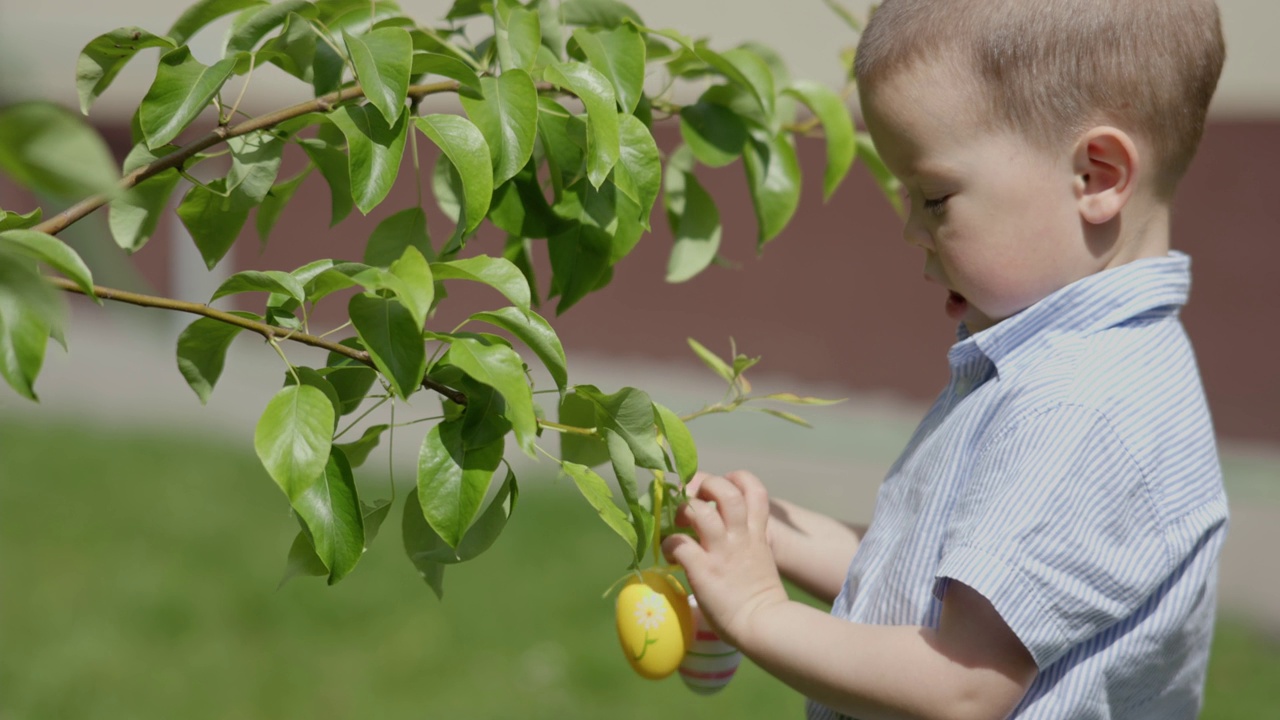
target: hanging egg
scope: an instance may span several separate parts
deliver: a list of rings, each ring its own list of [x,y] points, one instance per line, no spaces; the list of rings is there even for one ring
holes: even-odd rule
[[[647,570],[642,573],[642,578],[633,578],[619,593],[615,609],[618,637],[627,660],[634,670],[643,677],[651,679],[666,678],[678,668],[693,638],[693,623],[686,592],[677,580],[663,573]]]
[[[696,693],[706,695],[714,694],[724,688],[732,678],[741,663],[741,653],[736,648],[720,639],[707,623],[697,607],[695,596],[689,594],[688,599],[694,622],[695,630],[694,640],[679,667],[679,673],[685,684]]]

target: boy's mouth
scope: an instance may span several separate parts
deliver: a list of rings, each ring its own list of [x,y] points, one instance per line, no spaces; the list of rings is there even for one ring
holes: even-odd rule
[[[962,320],[968,308],[968,302],[962,295],[950,290],[945,305],[945,311],[948,317],[956,321]]]

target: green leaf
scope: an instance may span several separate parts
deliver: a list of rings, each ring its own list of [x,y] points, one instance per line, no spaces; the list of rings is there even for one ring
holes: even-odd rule
[[[29,258],[12,253],[0,248],[0,374],[17,393],[33,401],[38,400],[33,385],[41,369],[49,336],[52,332],[60,332],[65,320],[65,306],[62,299],[54,289],[42,279]]]
[[[207,266],[211,269],[225,256],[239,235],[254,204],[240,192],[226,193],[225,179],[216,179],[206,186],[196,185],[191,187],[177,208],[177,214],[191,235]]]
[[[812,428],[812,425],[802,418],[791,413],[770,408],[751,408],[754,410],[768,414],[798,425],[807,428]]]
[[[616,0],[565,0],[560,6],[561,15],[564,23],[572,25],[593,26],[612,28],[617,27],[629,20],[638,25],[643,25],[640,16],[629,6]]]
[[[649,216],[660,189],[662,177],[661,159],[657,145],[649,131],[641,121],[633,115],[627,114],[619,116],[621,146],[619,160],[614,169],[614,181],[618,189],[634,202],[639,208],[639,220],[645,228],[649,228]]]
[[[518,6],[512,7],[500,2],[495,5],[495,39],[499,60],[504,76],[512,70],[532,68],[542,39],[538,13]]]
[[[477,95],[482,93],[479,74],[465,63],[451,56],[438,53],[423,51],[414,51],[412,59],[411,73],[415,76],[427,74],[439,75],[458,81],[461,87],[460,92],[468,91]]]
[[[364,464],[372,450],[379,446],[381,435],[391,427],[385,423],[366,428],[361,437],[355,441],[350,443],[336,444],[337,448],[341,449],[352,467],[358,467]]]
[[[184,45],[166,53],[160,59],[156,77],[143,100],[139,110],[139,119],[148,147],[153,149],[172,141],[207,107],[234,70],[238,58],[228,57],[210,66],[205,66],[193,57],[189,48]]]
[[[531,303],[528,283],[519,269],[512,263],[504,258],[481,256],[431,264],[431,270],[436,280],[462,280],[482,283],[498,291],[514,304],[523,310],[528,310]]]
[[[680,210],[673,228],[674,245],[669,259],[666,280],[672,284],[687,281],[706,269],[716,257],[722,237],[722,226],[719,212],[712,197],[706,191],[693,173],[673,170],[669,165],[667,179],[668,198],[677,190],[681,196]]]
[[[610,459],[607,445],[600,435],[589,436],[576,433],[560,433],[561,459],[592,467],[599,465]],[[571,427],[595,429],[597,425],[595,404],[584,396],[571,392],[563,396],[559,405],[558,422]]]
[[[319,39],[315,28],[310,20],[297,13],[290,13],[285,20],[283,28],[280,33],[265,44],[262,50],[268,53],[269,60],[289,74],[307,83],[316,84],[316,67],[319,62],[321,74],[332,73],[332,69],[328,68],[328,63],[332,58],[332,54],[323,58],[317,55],[317,43]],[[336,70],[341,71],[341,65]]]
[[[459,563],[473,559],[491,547],[505,527],[518,501],[519,491],[514,473],[508,466],[508,472],[496,495],[463,537],[457,547],[456,558]]]
[[[51,267],[73,281],[85,294],[101,303],[94,290],[92,274],[78,254],[64,242],[48,234],[26,229],[17,229],[0,232],[0,248],[26,255]]]
[[[517,266],[525,277],[530,289],[532,305],[536,308],[541,305],[538,297],[537,282],[532,255],[532,244],[529,239],[509,234],[507,240],[504,245],[503,256]]]
[[[331,202],[331,212],[330,227],[337,225],[349,214],[353,206],[353,196],[349,161],[346,153],[322,141],[311,139],[302,139],[297,142],[311,160],[320,170],[330,188]]]
[[[565,462],[562,467],[573,480],[581,493],[609,527],[623,539],[631,550],[638,556],[644,552],[639,548],[639,539],[634,528],[630,523],[626,514],[613,502],[613,495],[603,478],[589,468],[572,462]]]
[[[426,370],[425,348],[421,334],[421,326],[406,307],[396,299],[357,294],[352,297],[348,304],[349,315],[362,343],[367,350],[378,369],[391,383],[395,394],[405,399],[420,386]]]
[[[773,73],[763,59],[746,48],[735,48],[722,53],[716,53],[703,44],[698,44],[697,54],[728,79],[750,91],[758,103],[766,118],[774,117],[776,94],[773,83]]]
[[[175,48],[174,42],[168,38],[155,35],[138,27],[122,27],[99,36],[92,40],[82,49],[76,65],[76,84],[82,113],[87,115],[92,104],[110,85],[129,60],[140,50],[153,47]]]
[[[394,124],[389,124],[379,111],[367,105],[357,106],[344,106],[329,116],[346,138],[348,145],[350,180],[355,205],[366,215],[382,201],[391,190],[398,173],[406,140],[408,109],[404,108]]]
[[[539,97],[539,134],[557,202],[561,199],[565,187],[572,185],[585,176],[585,149],[587,145],[586,123],[583,118],[573,115],[553,99],[545,97]]]
[[[79,200],[89,195],[113,192],[119,176],[114,158],[101,136],[80,117],[61,107],[50,103],[36,101],[14,104],[0,111],[0,170],[19,183],[39,193],[66,199]]]
[[[285,372],[285,386],[295,385],[299,384],[315,388],[321,391],[330,402],[332,407],[335,420],[334,430],[336,430],[336,422],[341,405],[341,401],[335,389],[325,376],[313,368],[302,366],[296,366]]]
[[[264,0],[202,0],[187,8],[171,27],[167,34],[176,45],[183,45],[192,36],[201,29],[220,17],[257,5],[265,4]]]
[[[488,217],[494,225],[521,239],[534,238],[547,238],[561,223],[547,201],[536,175],[536,160],[532,160],[517,175],[495,189]]]
[[[692,436],[683,420],[671,410],[660,404],[653,403],[659,425],[670,449],[675,463],[675,469],[683,484],[687,483],[698,470],[698,453]]]
[[[529,456],[535,456],[533,445],[537,431],[537,421],[534,411],[531,389],[524,375],[524,365],[519,355],[506,345],[487,342],[481,339],[465,337],[459,337],[454,340],[445,356],[447,362],[461,370],[476,381],[492,387],[501,394],[507,405],[506,417],[512,424],[518,442]]]
[[[364,254],[363,262],[368,265],[387,267],[401,257],[407,248],[412,247],[416,249],[425,257],[430,258],[434,256],[428,233],[426,216],[421,207],[413,207],[394,214],[381,221],[369,238]]]
[[[882,192],[899,215],[903,215],[904,211],[900,192],[901,184],[883,162],[874,146],[871,136],[865,133],[858,133],[856,141],[857,155],[863,159],[865,165]]]
[[[328,583],[332,585],[347,575],[356,566],[364,551],[364,537],[363,516],[354,482],[352,471],[344,455],[339,451],[331,451],[323,472],[296,498],[290,497],[291,505],[309,528],[317,555],[329,569]]]
[[[261,244],[265,247],[271,232],[284,208],[315,167],[314,164],[309,164],[306,168],[294,177],[274,185],[260,204],[256,214],[256,228],[259,234]]]
[[[461,238],[465,231],[465,223],[461,223],[464,204],[464,193],[461,177],[456,168],[444,153],[437,156],[432,175],[432,190],[438,205],[446,216],[456,224],[455,233],[442,251],[453,252],[461,248]]]
[[[429,431],[424,439],[419,457],[417,481],[418,498],[422,513],[433,530],[452,548],[456,548],[475,517],[487,493],[492,477],[502,458],[504,444],[498,441],[475,447],[468,446],[462,438],[460,422],[445,421],[438,424]]]
[[[317,554],[311,540],[308,536],[306,531],[302,530],[296,535],[288,553],[286,561],[286,567],[277,589],[281,588],[290,580],[298,576],[328,576],[329,571]]]
[[[377,376],[376,370],[345,356],[330,351],[326,363],[326,378],[334,388],[339,398],[341,405],[339,415],[347,415],[357,410],[366,397]],[[359,350],[364,349],[356,338],[347,338],[338,343]]]
[[[490,204],[494,182],[490,150],[483,133],[471,122],[459,116],[444,114],[433,114],[415,118],[416,126],[442,150],[459,173],[463,189],[465,217],[460,221],[461,237],[470,236],[484,219]]]
[[[621,111],[629,115],[634,112],[643,93],[646,57],[645,41],[633,23],[624,23],[611,30],[590,30],[583,28],[574,31],[573,37],[591,65],[608,78],[615,92]]]
[[[568,380],[565,355],[561,342],[547,321],[531,310],[514,307],[506,307],[496,311],[480,312],[471,315],[469,319],[491,324],[506,330],[530,347],[546,367],[561,393],[565,391]]]
[[[640,494],[635,475],[635,459],[630,447],[622,437],[611,431],[604,429],[603,433],[613,469],[625,503],[630,511],[631,523],[637,538],[634,550],[634,558],[637,563],[642,561],[648,545],[651,523],[646,524],[643,509],[640,503]]]
[[[597,426],[609,429],[622,437],[630,447],[638,465],[655,470],[666,470],[666,463],[664,455],[657,441],[654,410],[652,402],[647,394],[640,390],[628,387],[607,396],[592,385],[578,385],[575,392],[595,405]]]
[[[499,78],[486,77],[481,79],[483,98],[478,100],[461,95],[460,100],[469,117],[487,140],[493,163],[492,185],[500,185],[516,175],[530,161],[536,137],[538,110],[536,89],[532,78],[523,69],[505,71]]]
[[[282,271],[242,271],[227,278],[215,291],[210,299],[210,303],[224,296],[247,292],[259,292],[278,293],[289,296],[301,303],[306,301],[305,291],[301,283],[290,274]]]
[[[780,233],[787,225],[799,206],[801,183],[801,170],[794,146],[785,134],[762,137],[754,132],[744,154],[749,186],[758,223],[758,247],[761,248]]]
[[[627,255],[636,245],[644,231],[640,207],[611,181],[605,183],[596,189],[587,182],[580,181],[566,190],[554,210],[560,216],[566,219],[598,227],[609,237],[608,265],[612,265]],[[559,251],[555,237],[551,248],[553,269],[559,274],[560,261],[556,256]],[[596,285],[587,290],[599,289]]]
[[[828,200],[847,174],[855,159],[857,150],[854,125],[848,109],[839,95],[825,85],[813,82],[804,81],[796,83],[785,92],[790,95],[797,97],[810,109],[822,124],[826,140],[827,154],[827,163],[824,176],[824,200]]]
[[[680,110],[680,127],[682,138],[700,162],[710,167],[721,167],[729,164],[741,156],[748,136],[746,126],[741,116],[726,106],[700,99],[696,104],[686,106]]]
[[[701,360],[714,372],[721,377],[727,382],[733,382],[735,375],[732,369],[720,358],[701,344],[692,338],[686,338],[690,347]]]
[[[413,57],[413,43],[408,31],[401,28],[389,27],[371,31],[364,36],[354,37],[344,33],[343,37],[360,83],[369,102],[381,112],[387,126],[394,126],[401,116],[406,100]]]
[[[228,191],[238,190],[255,204],[261,203],[272,189],[280,169],[285,142],[267,132],[259,132],[228,139],[227,144],[232,156],[232,164],[228,174],[226,184]]]
[[[222,54],[226,56],[235,54],[242,51],[251,51],[274,29],[286,23],[290,15],[302,18],[313,18],[317,15],[315,6],[307,0],[283,0],[269,5],[252,7],[242,12],[233,23],[227,34]],[[269,50],[273,48],[263,48]]]
[[[574,222],[567,225],[565,229],[548,238],[548,249],[553,273],[552,288],[561,295],[556,310],[557,315],[562,314],[588,294],[597,288],[609,269],[613,238],[606,230],[585,222]]]
[[[443,577],[445,564],[432,558],[446,551],[448,547],[436,531],[431,528],[424,516],[416,486],[408,495],[405,501],[402,524],[402,542],[407,556],[439,599],[443,599]]]
[[[583,102],[588,118],[587,172],[589,181],[597,188],[603,183],[618,160],[620,143],[615,93],[608,79],[592,66],[575,61],[570,61],[547,67],[544,74],[546,80],[573,93]]]
[[[27,229],[37,224],[41,221],[43,214],[42,209],[37,208],[24,215],[16,212],[0,210],[0,231],[5,231],[15,229]]]
[[[475,381],[460,369],[445,362],[440,362],[429,376],[432,380],[462,392],[467,398],[466,405],[458,405],[447,399],[441,401],[446,420],[462,420],[462,438],[468,446],[484,445],[504,438],[512,429],[512,424],[506,417],[506,403],[502,395],[491,386]],[[441,342],[452,342],[452,337],[440,336]]]
[[[370,505],[361,501],[364,529],[364,545],[366,550],[371,546],[379,531],[381,526],[389,514],[392,504],[391,500],[379,500],[375,504]]]
[[[777,393],[760,396],[756,399],[767,400],[771,400],[795,405],[818,406],[825,406],[837,404],[846,401],[843,399],[827,399],[803,396],[798,396],[792,393]]]
[[[291,385],[280,390],[269,402],[255,429],[255,450],[270,476],[292,501],[303,496],[322,474],[328,461],[334,417],[331,401],[318,389],[305,385]]]
[[[412,316],[419,329],[424,325],[435,298],[434,283],[432,272],[427,260],[417,248],[410,246],[405,249],[401,257],[392,264],[389,269],[390,274],[401,281],[396,288],[397,295]]]
[[[120,247],[130,253],[140,250],[155,232],[161,216],[168,207],[170,198],[181,178],[177,169],[168,169],[145,180],[112,200],[108,209],[108,225],[114,240]],[[128,174],[139,167],[155,162],[158,158],[143,142],[133,148],[124,164],[124,172]]]
[[[179,371],[203,404],[207,403],[224,367],[226,354],[233,339],[241,332],[242,328],[211,318],[199,318],[186,327],[179,336],[177,344],[177,362]],[[247,313],[231,313],[243,317],[253,317]]]

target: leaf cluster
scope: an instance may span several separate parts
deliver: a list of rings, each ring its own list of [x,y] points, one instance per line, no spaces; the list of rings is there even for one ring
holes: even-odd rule
[[[518,500],[518,481],[504,458],[507,437],[532,457],[545,430],[562,434],[561,465],[606,524],[626,540],[638,565],[664,520],[652,511],[670,473],[682,483],[697,469],[697,452],[683,418],[634,387],[610,393],[570,383],[562,342],[539,310],[552,300],[559,315],[603,287],[648,231],[658,197],[674,237],[666,279],[676,283],[695,277],[717,259],[723,229],[717,204],[698,179],[697,168],[742,163],[758,226],[757,247],[778,238],[797,210],[802,185],[795,136],[821,130],[827,142],[823,197],[831,198],[859,154],[889,193],[892,183],[866,139],[856,133],[843,97],[818,83],[793,80],[776,54],[753,42],[722,50],[674,30],[649,28],[635,10],[616,0],[457,0],[435,26],[409,19],[391,0],[199,0],[162,34],[128,25],[86,43],[76,65],[80,109],[86,115],[124,67],[146,49],[160,52],[153,81],[132,118],[132,148],[119,169],[99,136],[71,112],[46,103],[27,103],[0,110],[0,171],[50,197],[82,200],[56,218],[0,211],[0,377],[31,400],[49,338],[63,342],[66,309],[56,288],[201,315],[177,339],[177,368],[203,403],[220,378],[229,344],[246,329],[263,337],[286,362],[286,383],[267,403],[254,433],[256,452],[300,523],[285,575],[325,575],[332,584],[351,572],[390,510],[393,499],[362,500],[352,473],[396,426],[393,412],[425,387],[441,396],[441,409],[422,439],[415,485],[404,507],[403,543],[417,569],[439,593],[445,567],[480,555],[499,536]],[[379,208],[398,179],[407,154],[420,178],[418,143],[436,146],[429,188],[452,227],[429,231],[420,184],[418,204],[386,215],[368,238],[361,258],[317,259],[295,269],[237,272],[200,305],[98,288],[78,255],[54,236],[67,225],[104,206],[114,242],[130,253],[143,249],[177,195],[176,212],[210,269],[245,235],[250,216],[263,244],[304,182],[316,175],[330,188],[330,225]],[[247,86],[261,72],[281,72],[312,88],[313,100],[257,116],[240,107]],[[436,311],[455,281],[488,285],[506,302],[475,312],[456,328],[437,327]],[[737,356],[727,364],[691,341],[694,349],[731,387],[726,401],[693,414],[730,411],[754,399],[742,373],[756,361]],[[193,55],[188,42],[215,21],[231,16],[218,59],[207,65]],[[538,406],[526,350],[551,378],[558,401],[555,422]],[[286,340],[328,349],[324,367],[294,365],[283,349]],[[344,302],[347,322],[319,335],[311,330],[317,305]],[[664,157],[653,137],[654,122],[678,121],[683,144]],[[421,112],[425,96],[455,93],[463,113]],[[253,311],[222,312],[208,304],[245,293],[262,299]],[[366,426],[356,441],[338,442],[371,413],[390,403],[392,421]],[[677,106],[672,88],[688,80],[706,87],[691,105]],[[479,248],[475,237],[487,223],[506,236],[500,248]],[[593,466],[611,463],[622,505]],[[288,177],[280,176],[290,147],[304,165]],[[539,252],[547,257],[551,275],[541,284],[533,269]],[[776,395],[763,399],[810,404],[807,399]],[[654,475],[646,494],[636,471]],[[801,104],[814,116],[797,122]]]

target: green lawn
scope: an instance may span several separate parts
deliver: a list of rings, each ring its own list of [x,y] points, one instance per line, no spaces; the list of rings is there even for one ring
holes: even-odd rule
[[[68,426],[25,426],[0,418],[0,716],[9,720],[149,718],[619,718],[803,717],[800,698],[747,662],[727,691],[710,699],[694,696],[675,679],[654,683],[632,676],[616,645],[611,606],[600,595],[625,566],[625,552],[564,481],[526,477],[518,513],[494,549],[473,563],[449,570],[443,604],[420,581],[400,551],[398,512],[356,572],[332,589],[309,577],[275,589],[294,527],[283,499],[246,446],[198,440],[182,434],[147,434]],[[1264,718],[1280,675],[1280,650],[1243,626],[1225,623],[1218,635],[1205,719]]]

